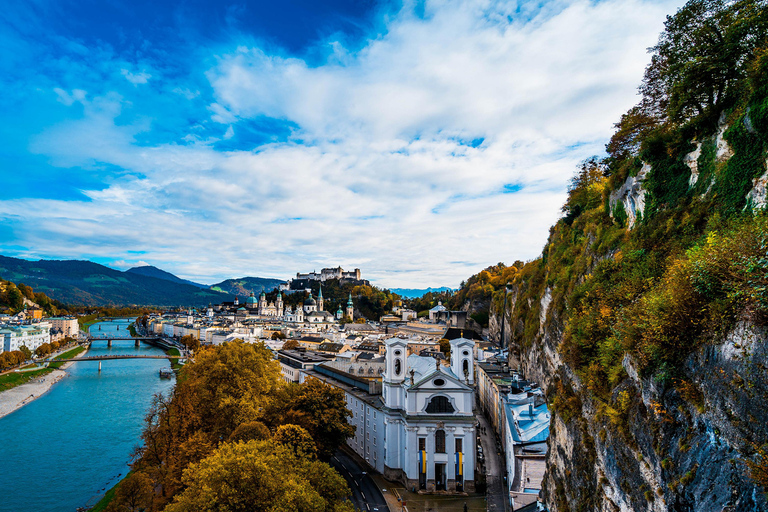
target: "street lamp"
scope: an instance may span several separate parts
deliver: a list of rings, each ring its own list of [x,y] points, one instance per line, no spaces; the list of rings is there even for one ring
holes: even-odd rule
[[[500,347],[502,351],[504,348],[504,331],[505,323],[506,309],[507,295],[512,291],[510,287],[508,282],[505,286],[505,292],[504,296],[503,307],[501,317],[501,332]]]

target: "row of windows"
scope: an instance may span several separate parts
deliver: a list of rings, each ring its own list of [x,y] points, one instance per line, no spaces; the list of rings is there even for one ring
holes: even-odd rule
[[[446,453],[446,435],[443,429],[436,430],[434,435],[435,445],[435,453]],[[455,452],[463,452],[463,438],[458,436],[455,440]],[[426,438],[421,436],[418,440],[418,447],[419,451],[426,450]]]

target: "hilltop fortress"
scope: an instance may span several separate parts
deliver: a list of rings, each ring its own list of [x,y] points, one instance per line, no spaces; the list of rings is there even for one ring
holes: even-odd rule
[[[367,280],[363,280],[361,276],[361,271],[358,267],[352,271],[345,271],[341,266],[334,268],[323,268],[320,273],[314,271],[309,273],[303,273],[297,272],[296,278],[287,281],[279,285],[279,290],[286,292],[301,290],[306,289],[311,281],[315,281],[324,282],[330,280],[338,280],[343,283],[350,283],[358,285],[367,285],[371,284]]]

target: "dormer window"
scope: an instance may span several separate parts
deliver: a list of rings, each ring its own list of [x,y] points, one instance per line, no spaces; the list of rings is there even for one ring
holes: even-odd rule
[[[447,396],[434,396],[430,401],[426,408],[426,412],[430,414],[438,414],[453,413],[456,411]]]

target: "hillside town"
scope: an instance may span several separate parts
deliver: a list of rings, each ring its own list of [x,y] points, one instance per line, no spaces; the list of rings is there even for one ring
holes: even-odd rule
[[[468,328],[466,311],[450,311],[439,302],[422,319],[397,300],[391,311],[377,319],[360,318],[355,312],[355,301],[349,294],[346,307],[327,312],[321,286],[317,296],[307,291],[302,305],[293,309],[285,304],[280,290],[274,302],[268,302],[265,293],[207,307],[203,310],[170,311],[140,320],[146,333],[175,339],[192,338],[201,345],[218,345],[235,340],[264,344],[275,353],[285,382],[302,383],[313,377],[343,391],[356,432],[346,443],[368,468],[416,493],[465,494],[482,487],[490,494],[495,491],[486,474],[492,457],[494,467],[507,468],[502,475],[496,475],[498,490],[511,511],[536,505],[544,471],[550,416],[542,390],[508,365],[506,352]],[[480,439],[481,425],[489,425],[493,444],[484,448]],[[333,277],[315,274],[310,279],[323,282],[347,275],[340,268]]]

